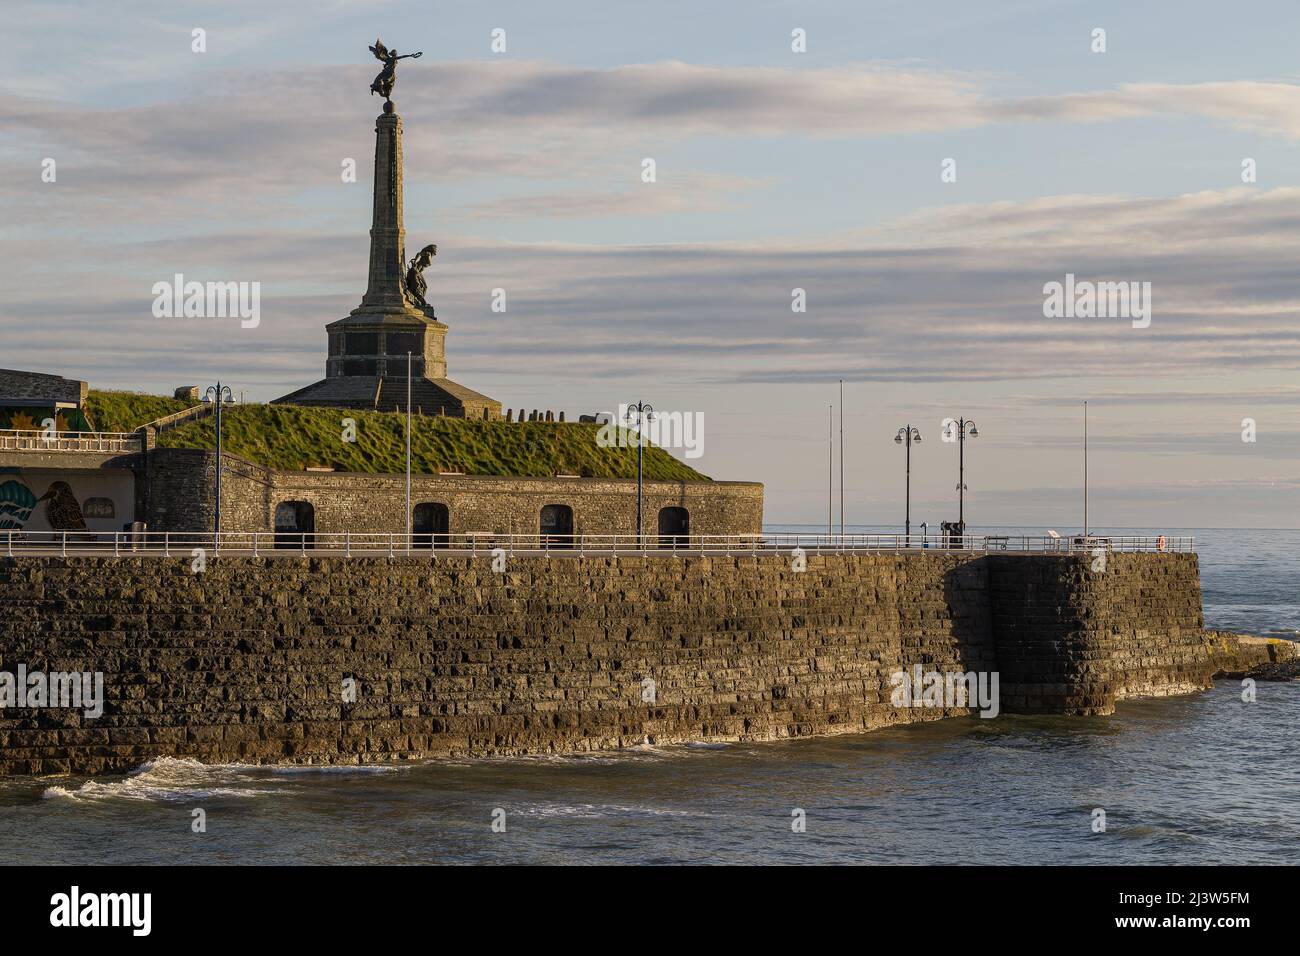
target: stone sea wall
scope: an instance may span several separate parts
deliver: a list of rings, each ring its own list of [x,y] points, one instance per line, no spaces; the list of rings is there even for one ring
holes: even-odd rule
[[[1198,563],[1195,555],[1149,554],[1107,554],[1104,569],[1093,571],[1096,560],[1089,556],[989,557],[989,580],[996,610],[993,628],[1004,698],[1009,711],[1082,714],[1110,714],[1116,700],[1141,696],[1162,696],[1195,691],[1209,686],[1211,675],[1204,636]]]
[[[0,670],[103,672],[106,703],[98,718],[68,709],[0,709],[0,773],[121,772],[164,754],[225,762],[372,762],[444,756],[568,752],[694,740],[754,740],[863,731],[887,725],[974,712],[963,708],[899,708],[891,703],[891,675],[900,670],[1000,672],[1001,712],[1106,713],[1124,696],[1181,693],[1208,686],[1216,665],[1202,627],[1196,557],[1182,554],[1111,555],[1105,572],[1093,572],[1090,557],[929,553],[808,556],[806,571],[793,571],[789,557],[512,558],[503,574],[486,558],[212,557],[199,575],[186,558],[0,558]]]

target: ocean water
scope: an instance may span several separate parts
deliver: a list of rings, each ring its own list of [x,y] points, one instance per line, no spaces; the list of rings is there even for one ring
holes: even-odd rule
[[[900,863],[1120,864],[1293,863],[1300,840],[1300,683],[1260,683],[1255,703],[1243,703],[1238,683],[1224,680],[1203,694],[1122,703],[1113,716],[1097,718],[998,717],[946,720],[859,735],[755,744],[697,744],[585,756],[448,761],[370,768],[262,768],[159,759],[124,777],[0,780],[0,835],[11,863],[537,863]],[[1201,557],[1207,626],[1295,637],[1300,626],[1300,533],[1165,529],[1167,533],[1195,533]],[[195,809],[206,813],[206,833],[192,831]],[[1106,812],[1106,832],[1092,832],[1097,808]],[[799,810],[807,826],[802,833],[791,828]]]

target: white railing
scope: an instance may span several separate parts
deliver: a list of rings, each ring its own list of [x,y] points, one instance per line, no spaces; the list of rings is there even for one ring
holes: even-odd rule
[[[193,420],[211,415],[216,406],[215,402],[203,402],[164,416],[139,427],[144,428],[152,428],[157,432],[162,432],[187,423]]]
[[[100,432],[55,432],[52,436],[41,430],[25,430],[3,429],[0,433],[0,450],[33,451],[53,451],[131,453],[142,450],[140,436],[134,433]]]
[[[873,534],[833,535],[779,532],[749,535],[581,535],[472,533],[379,533],[221,532],[49,532],[0,530],[0,555],[42,554],[73,555],[189,555],[197,548],[210,555],[294,556],[299,555],[387,556],[489,555],[497,548],[509,555],[591,556],[628,554],[663,555],[684,554],[702,555],[789,554],[799,549],[808,554],[918,552],[922,551],[1035,554],[1083,554],[1105,552],[1194,552],[1194,537],[1157,535],[1116,537],[1090,536],[965,535],[961,537]]]

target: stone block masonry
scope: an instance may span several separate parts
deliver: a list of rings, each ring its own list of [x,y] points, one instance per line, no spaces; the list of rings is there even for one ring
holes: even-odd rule
[[[560,503],[572,508],[573,534],[631,534],[635,532],[636,482],[631,479],[416,475],[412,479],[412,503],[434,502],[447,507],[449,533],[538,534],[541,507]],[[316,533],[368,532],[403,533],[406,529],[404,475],[396,474],[315,473],[274,471],[226,454],[222,494],[223,530],[272,532],[277,505],[297,500],[313,506]],[[185,449],[161,449],[130,458],[136,473],[136,513],[153,531],[207,531],[213,527],[216,456],[213,452]],[[759,535],[763,522],[763,485],[754,482],[646,480],[643,490],[646,531],[655,534],[659,508],[683,507],[689,515],[691,535]]]
[[[994,613],[993,628],[1005,706],[1012,711],[1087,715],[1110,713],[1117,698],[1188,693],[1209,686],[1208,651],[1204,636],[1198,565],[1195,555],[1126,554],[1108,553],[1104,571],[1092,571],[1094,560],[1091,556],[1045,555],[1028,562],[1015,556],[990,556],[986,559]]]
[[[1112,555],[1106,572],[1094,574],[1088,557],[933,552],[808,556],[806,572],[794,572],[787,557],[512,558],[506,573],[495,573],[488,558],[209,557],[206,573],[193,574],[189,558],[0,558],[0,670],[104,672],[104,714],[91,720],[78,710],[0,710],[0,771],[7,773],[123,772],[161,755],[215,762],[358,763],[469,755],[580,752],[654,742],[754,740],[866,731],[887,725],[972,713],[962,709],[894,708],[890,674],[916,666],[941,672],[1000,671],[1002,712],[1105,713],[1127,695],[1180,693],[1209,685],[1214,666],[1202,627],[1196,557],[1190,554]]]

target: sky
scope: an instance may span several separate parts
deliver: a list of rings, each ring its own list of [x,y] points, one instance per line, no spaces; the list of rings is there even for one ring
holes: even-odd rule
[[[1090,516],[1093,527],[1300,527],[1300,191],[1300,6],[1292,2],[902,2],[366,2],[6,2],[0,58],[0,366],[69,375],[97,387],[159,392],[222,380],[253,402],[278,397],[324,376],[325,325],[354,309],[365,289],[374,145],[373,40],[423,57],[400,62],[394,100],[404,123],[407,252],[437,242],[427,296],[447,326],[449,376],[510,406],[591,413],[638,401],[703,417],[703,455],[688,462],[716,479],[763,481],[768,523],[826,524],[829,477],[838,527],[842,453],[846,525],[902,525],[905,453],[892,439],[905,423],[923,434],[910,462],[913,523],[957,518],[958,446],[941,440],[944,418],[973,419],[981,435],[965,443],[967,523],[1076,529],[1082,521],[1082,402],[1088,403]],[[188,280],[261,283],[261,320],[154,317],[152,285],[180,273]],[[1045,316],[1046,284],[1085,281],[1150,284],[1150,325],[1122,316]],[[492,311],[493,289],[505,289],[506,312]]]

